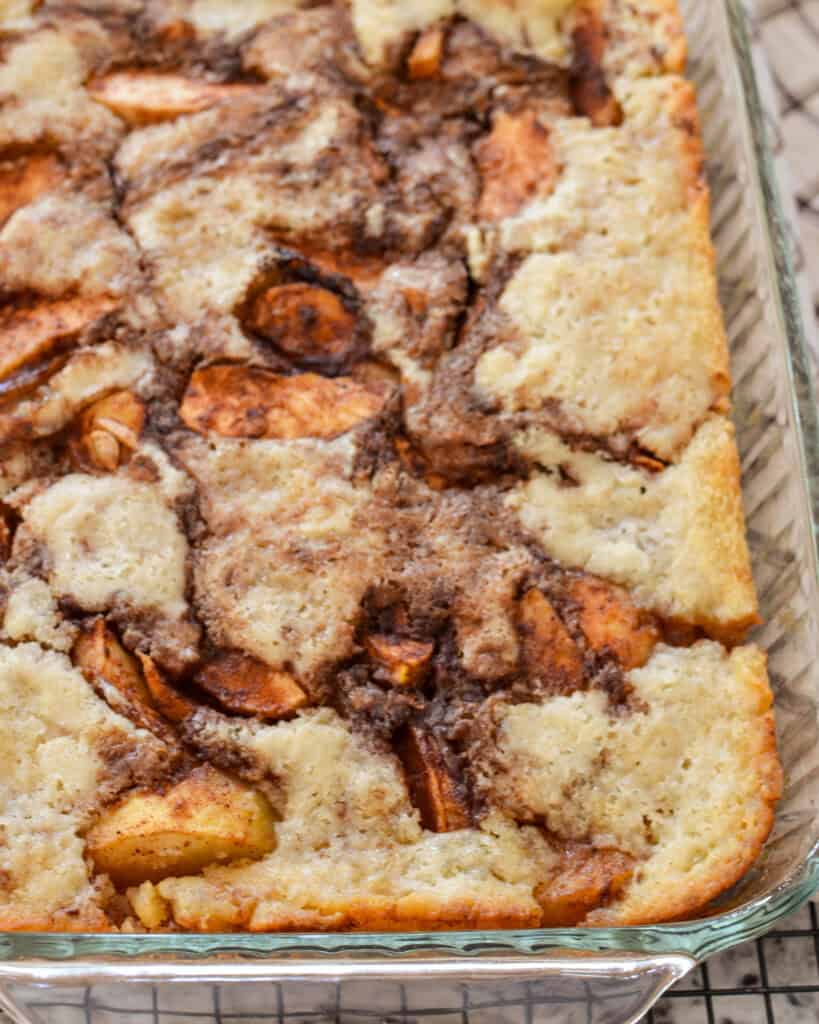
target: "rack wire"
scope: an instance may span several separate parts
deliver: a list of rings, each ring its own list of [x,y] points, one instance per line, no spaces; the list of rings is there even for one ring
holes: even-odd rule
[[[819,915],[815,904],[811,903],[763,937],[712,958],[668,992],[646,1018],[645,1024],[815,1024],[819,1019]]]

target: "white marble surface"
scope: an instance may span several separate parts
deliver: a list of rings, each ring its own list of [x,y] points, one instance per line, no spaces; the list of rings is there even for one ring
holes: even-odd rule
[[[819,322],[819,0],[753,0],[757,38],[772,79],[773,91],[770,102],[774,112],[771,122],[774,146],[783,156],[780,173],[783,186],[792,194],[796,225],[794,236],[796,263],[801,275],[806,296],[806,317]],[[819,331],[814,331],[814,341],[819,335]]]

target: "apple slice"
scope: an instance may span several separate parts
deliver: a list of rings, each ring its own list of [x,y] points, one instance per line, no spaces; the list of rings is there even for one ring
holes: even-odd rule
[[[109,297],[83,298],[79,297],[42,303],[32,307],[11,309],[0,314],[0,381],[5,381],[17,371],[31,363],[49,356],[57,347],[72,340],[84,329],[114,309],[120,303]]]
[[[609,127],[621,124],[623,117],[622,109],[607,84],[602,64],[606,40],[606,31],[598,11],[587,6],[578,10],[578,20],[572,35],[574,48],[569,81],[570,98],[577,113],[587,117],[595,127]]]
[[[135,886],[147,881],[155,882],[167,877],[196,874],[207,865],[239,859],[259,859],[275,847],[274,814],[264,795],[207,765],[196,769],[187,777],[162,794],[141,790],[129,794],[104,812],[86,836],[86,848],[98,872],[107,874],[117,886]]]
[[[80,463],[89,463],[95,468],[110,472],[116,469],[137,446],[145,417],[145,406],[141,399],[129,391],[117,391],[95,402],[82,413],[79,420],[78,438],[72,439],[72,448]]]
[[[548,131],[538,120],[534,112],[530,110],[511,113],[500,110],[494,115],[491,132],[475,145],[475,154],[483,185],[478,210],[480,218],[493,221],[512,216],[526,203],[534,198],[547,196],[553,189],[557,174],[557,169]]]
[[[126,895],[133,910],[140,921],[146,928],[155,929],[166,923],[170,915],[170,907],[152,883],[147,881],[138,886],[127,889]]]
[[[420,34],[413,47],[407,60],[407,71],[410,79],[415,80],[434,78],[439,74],[444,49],[445,33],[442,26],[438,25],[427,28]]]
[[[167,725],[153,708],[151,697],[136,659],[124,649],[102,618],[97,618],[91,627],[80,633],[72,652],[73,661],[98,693],[118,711],[169,743],[174,743],[174,738]],[[106,691],[106,686],[112,687],[123,701],[123,706],[118,706],[120,702]]]
[[[410,723],[397,738],[396,751],[403,765],[408,789],[412,802],[419,811],[423,827],[436,832],[446,832],[471,827],[472,819],[469,809],[447,767],[441,744],[433,734],[416,724]]]
[[[204,667],[196,677],[195,682],[228,710],[241,714],[256,715],[269,720],[278,720],[294,713],[308,703],[307,695],[289,673],[272,669],[263,662],[238,652],[227,652],[220,655]]]
[[[4,564],[8,559],[11,553],[12,543],[12,530],[5,512],[0,511],[0,564]]]
[[[519,605],[518,621],[522,635],[522,646],[524,658],[530,670],[542,675],[559,685],[565,683],[572,687],[580,687],[583,677],[583,662],[581,653],[565,626],[546,597],[539,590],[532,588],[524,594]]]
[[[0,162],[0,226],[19,208],[32,202],[41,195],[53,188],[60,182],[62,175],[58,159],[53,154],[32,154],[14,159]]]
[[[641,667],[647,662],[653,649],[660,639],[660,632],[652,616],[636,606],[624,589],[597,578],[586,576],[574,580],[569,588],[571,597],[579,607],[579,624],[591,648],[598,653],[607,652],[615,656],[625,671]]]
[[[150,696],[135,658],[123,648],[112,631],[107,628],[104,619],[98,617],[89,629],[84,630],[77,639],[73,651],[73,661],[91,682],[103,681],[109,683],[131,703],[150,707]]]
[[[187,78],[181,75],[135,70],[117,72],[92,81],[87,88],[92,99],[104,105],[130,125],[136,126],[160,122],[204,110],[230,97],[253,91],[255,87],[250,85],[217,83]]]
[[[304,283],[295,283],[268,288],[253,300],[244,322],[248,328],[276,344],[282,351],[298,359],[320,363],[327,362],[336,364],[344,361],[353,351],[356,339],[356,321],[337,295],[327,289]]]
[[[435,647],[431,642],[419,641],[383,634],[371,634],[365,638],[364,645],[370,656],[386,670],[392,682],[398,686],[414,686],[421,680],[430,662]]]
[[[137,655],[142,666],[144,682],[154,706],[161,715],[169,721],[176,724],[182,722],[196,711],[198,706],[167,683],[150,657],[138,651]]]
[[[309,372],[288,377],[260,368],[235,365],[215,365],[194,372],[181,403],[180,416],[189,428],[203,435],[214,433],[228,437],[268,438],[285,440],[308,437],[329,438],[337,436],[377,414],[384,405],[386,395],[346,377],[328,379]]]
[[[542,909],[541,927],[571,927],[577,925],[588,913],[607,902],[621,891],[632,876],[635,866],[634,859],[616,850],[610,849],[596,849],[582,844],[569,844],[561,855],[560,865],[551,881],[538,887],[536,895]]]

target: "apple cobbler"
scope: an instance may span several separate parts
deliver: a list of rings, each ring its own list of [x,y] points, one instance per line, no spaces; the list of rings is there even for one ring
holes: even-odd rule
[[[698,122],[675,0],[12,0],[0,20],[0,928],[39,930],[377,930],[639,924],[692,916],[746,872],[768,836],[781,783],[764,655],[744,638],[758,618],[743,521],[726,343],[718,306]]]

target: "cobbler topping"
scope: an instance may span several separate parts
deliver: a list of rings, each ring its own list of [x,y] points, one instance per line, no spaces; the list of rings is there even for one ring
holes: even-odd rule
[[[298,3],[294,0],[45,2],[0,19],[0,595],[0,710],[24,722],[2,745],[12,825],[0,834],[0,872],[20,893],[9,920],[63,928],[66,906],[79,907],[76,927],[240,929],[569,924],[663,917],[655,892],[661,872],[695,875],[693,909],[735,878],[699,881],[697,852],[651,851],[696,814],[684,764],[699,757],[711,768],[722,728],[702,720],[688,677],[714,685],[748,742],[727,757],[757,800],[761,835],[777,788],[761,657],[752,647],[725,652],[756,619],[727,405],[728,365],[716,296],[692,89],[680,78],[680,29],[672,14],[601,0]],[[47,809],[33,868],[25,825],[36,800]],[[668,741],[678,715],[694,722],[691,740]],[[732,822],[738,813],[727,799],[706,812]],[[38,898],[38,877],[58,872]]]

